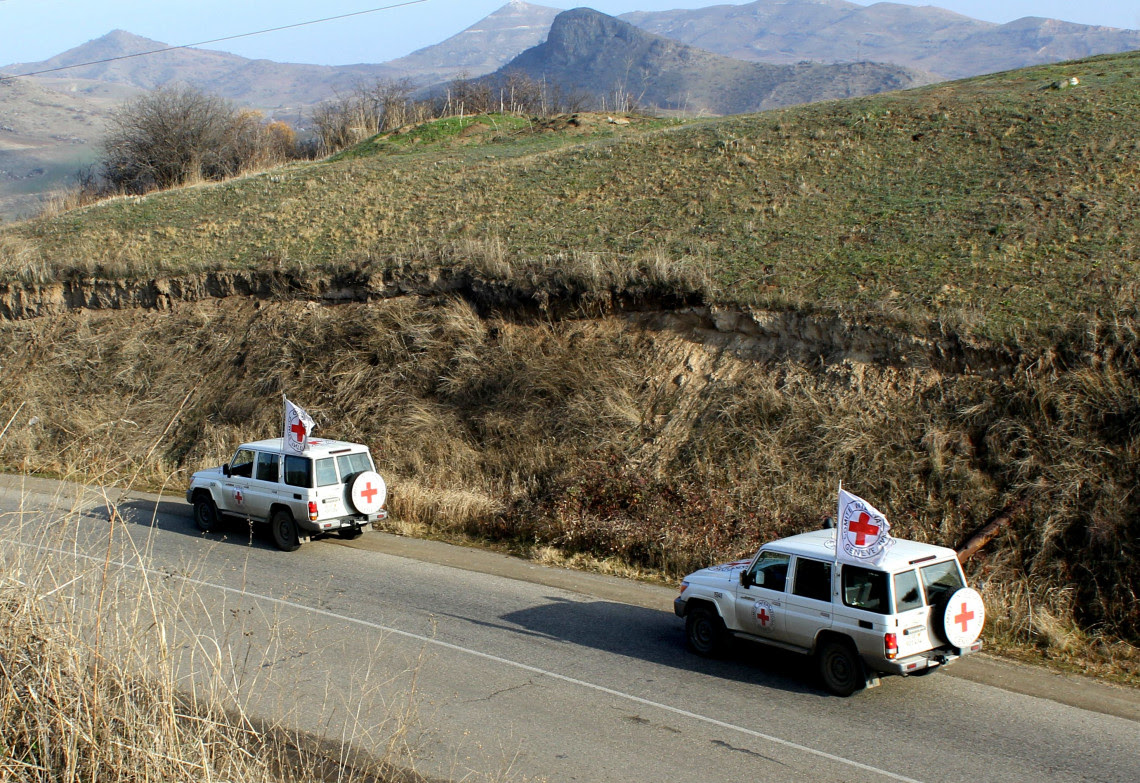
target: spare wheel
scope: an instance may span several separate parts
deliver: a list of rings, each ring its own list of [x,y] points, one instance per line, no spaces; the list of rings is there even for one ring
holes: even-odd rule
[[[382,477],[374,471],[363,471],[352,479],[349,494],[349,499],[352,507],[361,514],[373,514],[379,511],[384,505],[386,501],[386,485]]]
[[[980,636],[985,621],[985,609],[983,600],[977,591],[969,587],[959,589],[952,594],[941,612],[940,620],[945,639],[952,645],[958,648],[965,648],[973,644]]]

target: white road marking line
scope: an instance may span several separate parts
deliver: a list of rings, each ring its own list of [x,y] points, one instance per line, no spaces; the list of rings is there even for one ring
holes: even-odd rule
[[[569,676],[491,654],[399,629],[282,599],[243,590],[122,561],[108,561],[103,558],[8,539],[9,543],[41,552],[57,554],[138,571],[257,600],[396,635],[434,646],[501,664],[636,703],[775,744],[903,783],[921,783],[921,781],[758,731]]]

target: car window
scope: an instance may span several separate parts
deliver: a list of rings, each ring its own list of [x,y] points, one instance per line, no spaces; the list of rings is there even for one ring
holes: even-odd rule
[[[919,589],[918,576],[912,569],[895,575],[894,582],[895,613],[900,613],[923,606],[923,597]]]
[[[252,477],[255,452],[250,449],[239,449],[235,454],[231,462],[230,469],[231,476]]]
[[[889,613],[887,583],[887,573],[852,565],[844,565],[842,570],[843,592],[844,604],[850,607],[883,614]]]
[[[758,586],[778,591],[784,591],[786,583],[786,578],[790,556],[781,553],[762,551],[751,568],[752,584]]]
[[[921,568],[922,582],[925,589],[928,603],[932,606],[938,603],[942,598],[947,597],[964,585],[957,562],[952,560],[942,562],[929,565]]]
[[[316,483],[318,487],[334,485],[339,483],[334,458],[330,457],[316,460]]]
[[[280,455],[266,452],[258,452],[256,462],[255,475],[256,479],[261,481],[276,482],[279,480],[279,475]]]
[[[343,455],[337,457],[338,468],[343,479],[347,481],[348,477],[364,471],[372,470],[372,466],[367,453],[363,452]]]
[[[831,567],[830,563],[798,557],[796,562],[793,589],[795,595],[817,600],[826,601],[831,601]]]
[[[287,454],[284,461],[284,482],[289,485],[306,488],[311,488],[313,484],[313,468],[312,461],[306,458]]]

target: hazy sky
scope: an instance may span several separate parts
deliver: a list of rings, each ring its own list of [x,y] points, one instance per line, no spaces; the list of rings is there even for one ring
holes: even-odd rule
[[[318,3],[296,0],[9,0],[0,0],[0,65],[43,60],[118,28],[172,45],[181,45],[399,4],[408,0],[324,0]],[[508,0],[424,0],[418,3],[339,20],[215,44],[211,47],[253,58],[321,64],[374,63],[392,59],[455,35],[505,4]],[[1027,16],[1051,17],[1074,22],[1140,29],[1140,2],[1132,0],[894,0],[912,5],[935,5],[979,19],[1001,23]],[[589,2],[550,0],[534,3],[559,8],[587,6],[608,14],[702,7],[720,4],[746,5],[745,0],[598,0]],[[860,5],[872,5],[871,0],[852,0]]]

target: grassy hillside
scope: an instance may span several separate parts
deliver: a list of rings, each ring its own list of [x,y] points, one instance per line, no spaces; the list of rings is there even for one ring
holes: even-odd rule
[[[476,117],[374,140],[334,160],[285,168],[243,180],[112,202],[16,226],[0,233],[7,306],[39,297],[55,315],[3,324],[1,417],[13,420],[0,448],[4,466],[70,476],[144,475],[150,484],[180,491],[187,471],[225,458],[237,441],[274,433],[283,390],[315,414],[325,433],[371,442],[391,483],[394,515],[412,530],[506,541],[523,550],[621,562],[667,576],[751,550],[765,537],[814,527],[833,510],[838,481],[882,508],[900,535],[958,546],[991,521],[1000,534],[969,566],[988,601],[990,643],[1137,680],[1140,570],[1134,545],[1140,533],[1140,369],[1136,303],[1138,53],[987,77],[897,94],[703,122],[637,121],[625,126],[587,115],[545,123]],[[159,310],[70,310],[161,277]]]
[[[805,306],[926,327],[940,323],[973,335],[1004,338],[1047,330],[1134,303],[1137,210],[1136,72],[1140,55],[1133,54],[1018,72],[884,96],[690,124],[653,134],[601,124],[597,137],[554,139],[509,129],[478,146],[428,146],[423,153],[300,166],[228,184],[116,202],[4,232],[7,245],[27,240],[33,264],[6,264],[9,279],[31,266],[49,280],[69,271],[143,277],[191,270],[256,268],[268,262],[291,267],[363,265],[376,270],[407,262],[445,263],[462,244],[493,243],[510,263],[548,262],[578,253],[618,262],[657,253],[709,270],[721,299],[760,306]],[[1057,91],[1046,86],[1074,75],[1081,84]],[[559,144],[559,152],[535,155]]]

